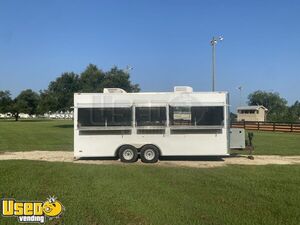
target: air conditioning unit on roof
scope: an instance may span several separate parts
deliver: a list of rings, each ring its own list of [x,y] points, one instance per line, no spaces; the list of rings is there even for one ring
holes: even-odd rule
[[[193,91],[193,88],[188,86],[175,86],[174,88],[174,92],[190,93],[194,92]]]
[[[103,91],[103,93],[128,93],[126,91],[120,88],[104,88]]]

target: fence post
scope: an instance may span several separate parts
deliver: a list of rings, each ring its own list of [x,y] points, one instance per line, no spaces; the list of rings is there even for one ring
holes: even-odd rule
[[[257,129],[258,130],[260,130],[260,122],[258,120]]]
[[[275,131],[275,123],[273,121],[273,131]]]
[[[291,123],[291,132],[293,132],[293,123]]]
[[[246,129],[246,121],[244,119],[243,124],[244,129]]]

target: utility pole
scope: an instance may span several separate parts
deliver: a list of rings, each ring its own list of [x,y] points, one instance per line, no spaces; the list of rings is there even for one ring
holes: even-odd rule
[[[125,72],[129,74],[129,71],[134,69],[133,68],[133,67],[129,65],[127,65],[125,69]]]
[[[243,106],[241,105],[242,103],[242,86],[240,86],[238,87],[239,91],[239,96],[240,94],[239,99],[239,106]]]
[[[219,38],[213,37],[211,41],[210,42],[210,43],[212,47],[212,90],[214,93],[215,89],[215,63],[216,65],[215,60],[216,56],[215,51],[215,47],[218,42],[218,41],[222,41],[223,39],[222,35],[221,37],[220,35]]]

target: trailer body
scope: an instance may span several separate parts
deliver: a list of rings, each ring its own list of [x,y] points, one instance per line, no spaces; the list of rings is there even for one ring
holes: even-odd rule
[[[76,158],[87,157],[107,157],[118,156],[118,151],[122,146],[127,145],[134,146],[139,152],[142,147],[146,145],[152,145],[157,147],[160,156],[205,156],[228,155],[230,146],[228,98],[228,92],[193,92],[191,88],[187,87],[175,87],[174,92],[153,92],[127,93],[120,89],[105,89],[103,93],[74,93],[74,155]]]

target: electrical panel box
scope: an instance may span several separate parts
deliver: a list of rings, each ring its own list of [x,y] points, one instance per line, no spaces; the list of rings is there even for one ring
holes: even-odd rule
[[[239,128],[231,128],[230,131],[230,149],[244,149],[245,147],[245,129]]]

